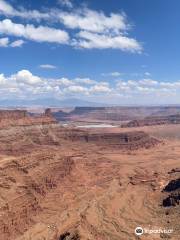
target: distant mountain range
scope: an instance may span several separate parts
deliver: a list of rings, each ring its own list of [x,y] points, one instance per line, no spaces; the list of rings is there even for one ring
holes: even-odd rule
[[[48,107],[95,107],[108,106],[108,104],[93,102],[91,102],[83,100],[73,98],[69,99],[65,99],[61,100],[54,98],[47,98],[45,99],[35,99],[31,100],[21,99],[12,99],[0,100],[0,107],[29,107],[33,106]]]

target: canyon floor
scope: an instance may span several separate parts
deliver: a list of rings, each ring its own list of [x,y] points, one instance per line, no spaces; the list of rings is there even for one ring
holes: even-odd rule
[[[180,209],[178,199],[175,203],[171,201],[168,207],[164,203],[171,193],[164,190],[172,180],[180,179],[180,125],[146,126],[133,129],[134,134],[141,131],[147,133],[149,137],[145,136],[141,145],[141,138],[136,144],[129,148],[122,148],[117,143],[117,136],[130,130],[125,128],[116,128],[84,130],[62,127],[58,124],[12,127],[0,130],[0,240],[116,240],[133,240],[140,239],[144,240],[169,239],[176,240],[180,239],[180,228],[179,219]],[[135,230],[138,226],[149,229],[173,229],[171,234],[163,233],[135,235]],[[136,136],[133,141],[137,141]]]

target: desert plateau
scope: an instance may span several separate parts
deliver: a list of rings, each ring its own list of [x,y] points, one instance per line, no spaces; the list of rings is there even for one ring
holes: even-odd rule
[[[179,206],[180,198],[180,166],[179,162],[180,154],[180,124],[162,124],[134,127],[125,127],[124,122],[116,121],[116,127],[100,128],[76,128],[74,122],[65,126],[55,118],[56,114],[47,109],[44,114],[33,114],[23,110],[0,110],[0,117],[0,235],[0,239],[7,240],[99,240],[171,239],[175,240],[179,239],[180,233],[179,216],[180,210]],[[135,230],[138,226],[149,229],[170,229],[173,233],[144,234],[136,237]],[[102,117],[98,115],[95,120],[102,121]],[[133,120],[131,115],[128,122]],[[111,123],[114,124],[114,116]]]

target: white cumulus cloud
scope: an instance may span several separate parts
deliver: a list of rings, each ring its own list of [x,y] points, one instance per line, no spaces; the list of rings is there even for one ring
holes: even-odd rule
[[[49,19],[50,17],[50,13],[46,12],[43,13],[37,10],[27,10],[23,8],[22,10],[18,10],[16,9],[6,1],[2,0],[0,0],[0,14],[3,15],[10,17],[18,17],[30,19],[34,19],[38,20],[45,19]]]
[[[29,70],[25,69],[17,72],[17,73],[6,76],[2,73],[0,75],[0,90],[1,98],[23,98],[32,97],[32,96],[36,98],[41,97],[62,97],[66,98],[71,97],[77,97],[79,98],[84,97],[87,99],[95,99],[95,101],[102,98],[108,102],[114,101],[114,103],[116,99],[121,99],[121,103],[128,101],[132,103],[138,102],[139,103],[146,102],[150,103],[155,102],[161,100],[161,102],[174,102],[180,101],[180,80],[169,82],[171,81],[159,81],[151,79],[127,80],[128,81],[123,80],[115,81],[114,83],[106,81],[97,81],[90,78],[69,78],[65,77],[59,78],[45,78],[32,73]]]
[[[23,37],[30,40],[38,42],[42,42],[59,43],[67,43],[69,39],[69,37],[68,33],[62,30],[58,29],[41,26],[35,27],[34,25],[26,24],[28,25],[18,24],[13,22],[9,19],[5,19],[1,21],[0,22],[0,33],[19,37]]]
[[[13,47],[13,48],[17,47],[21,47],[24,43],[24,41],[20,39],[18,40],[16,40],[10,43],[10,41],[8,37],[4,37],[6,38],[0,38],[0,47]]]
[[[134,38],[130,37],[128,33],[132,29],[125,14],[121,12],[117,13],[112,12],[106,15],[103,11],[97,11],[84,7],[75,8],[70,11],[66,11],[58,8],[52,8],[44,11],[36,10],[28,10],[22,7],[14,7],[5,0],[0,0],[0,14],[10,18],[16,17],[23,18],[29,21],[35,19],[38,23],[43,20],[44,26],[41,25],[37,26],[30,24],[25,25],[13,22],[9,19],[0,20],[0,34],[15,36],[38,42],[44,42],[66,44],[76,48],[93,49],[109,49],[107,48],[116,49],[137,53],[141,53],[143,50],[142,44]],[[72,2],[69,0],[59,0],[59,4],[72,8]],[[48,27],[49,22],[59,24],[63,29]]]
[[[99,49],[106,49],[110,48],[115,49],[120,49],[124,51],[137,52],[142,52],[142,47],[135,39],[120,35],[113,36],[89,32],[85,31],[82,31],[77,34],[78,38],[78,40],[75,40],[73,43],[74,46],[77,47],[88,49],[96,48]]]
[[[58,16],[59,16],[59,20],[67,27],[73,29],[77,29],[99,33],[104,33],[110,31],[116,32],[124,31],[128,29],[128,25],[126,21],[126,18],[124,14],[118,14],[112,13],[108,16],[106,16],[103,12],[99,12],[91,10],[86,8],[85,10],[84,8],[70,13],[68,12],[60,12]]]
[[[88,89],[82,86],[77,85],[75,86],[69,86],[69,87],[64,89],[64,92],[67,93],[82,94],[86,94],[84,95],[88,94]]]
[[[110,93],[111,91],[111,89],[107,86],[103,84],[98,84],[96,85],[92,87],[91,87],[90,91],[92,94],[101,93]]]
[[[18,72],[19,73],[13,75],[12,77],[16,82],[21,83],[27,84],[30,85],[40,85],[38,84],[42,83],[42,79],[40,77],[33,75],[30,71],[26,70],[22,70]]]

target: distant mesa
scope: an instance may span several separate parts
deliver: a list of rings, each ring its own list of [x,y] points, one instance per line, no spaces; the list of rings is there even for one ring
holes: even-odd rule
[[[20,119],[27,117],[27,115],[28,115],[26,110],[0,110],[0,121],[4,119],[11,119],[15,120]]]
[[[157,116],[147,117],[143,119],[129,121],[128,123],[121,124],[123,125],[120,126],[124,128],[129,127],[135,127],[150,126],[157,125],[174,124],[180,124],[180,114],[176,114],[178,115],[161,116]]]
[[[57,122],[53,117],[51,113],[51,111],[48,107],[48,109],[46,109],[44,114],[37,116],[33,116],[29,114],[27,110],[0,110],[0,128],[3,128],[13,126],[24,126],[40,124],[48,124],[57,123]]]
[[[76,106],[75,108],[67,112],[62,110],[53,113],[54,117],[59,121],[70,121],[87,120],[114,121],[120,121],[127,122],[122,124],[122,127],[130,127],[149,126],[153,125],[174,124],[180,124],[180,107],[165,107],[161,106],[147,107],[139,106],[135,107],[129,106],[91,106]]]
[[[58,112],[53,113],[54,116],[57,120],[62,121],[66,120],[69,121],[73,120],[92,119],[102,120],[121,121],[125,121],[131,119],[132,119],[132,114],[128,108],[114,107],[75,107],[72,111],[68,112],[68,113],[61,110]]]

